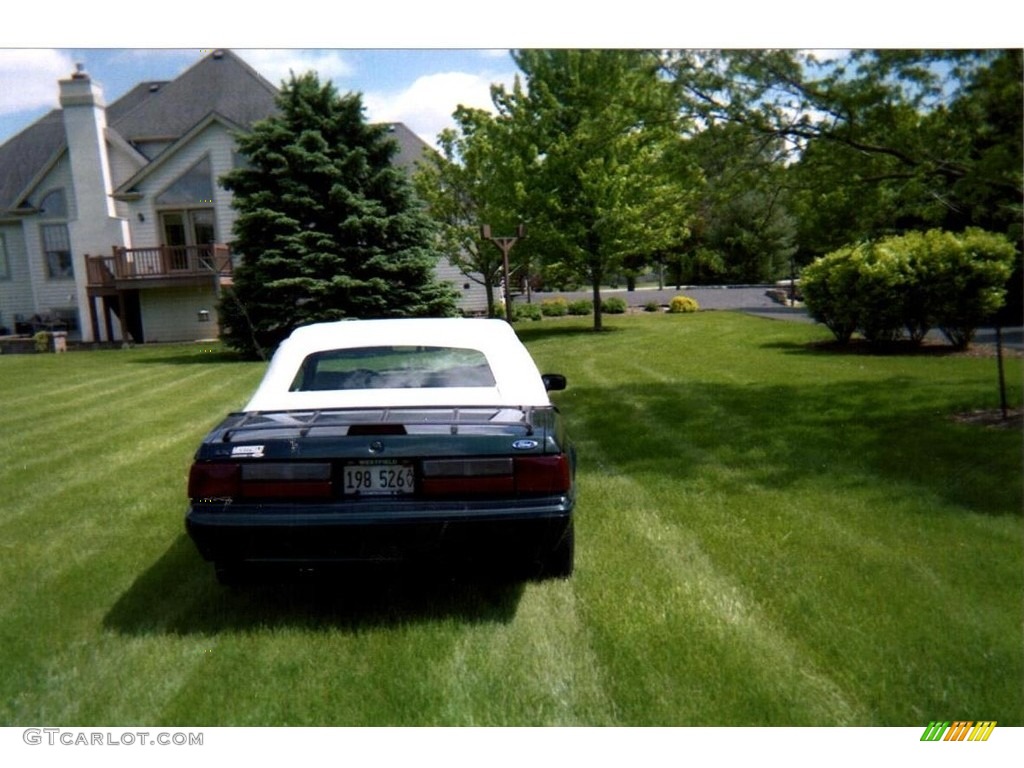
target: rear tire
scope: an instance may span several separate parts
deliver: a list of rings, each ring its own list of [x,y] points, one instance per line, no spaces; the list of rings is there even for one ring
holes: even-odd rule
[[[235,587],[243,585],[247,583],[250,575],[246,569],[239,563],[231,562],[218,561],[214,563],[214,570],[217,581],[223,586],[231,587]]]
[[[574,570],[574,554],[575,544],[574,525],[571,521],[561,540],[543,562],[540,575],[541,579],[552,578],[566,579],[570,577]]]

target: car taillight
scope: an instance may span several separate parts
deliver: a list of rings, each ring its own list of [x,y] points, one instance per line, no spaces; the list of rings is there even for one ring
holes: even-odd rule
[[[189,472],[188,491],[189,498],[194,500],[217,499],[232,499],[239,495],[241,487],[241,465],[232,463],[213,463],[195,462]]]
[[[515,458],[515,488],[518,493],[565,493],[571,488],[571,468],[568,458],[564,453],[555,455],[529,456]]]
[[[305,463],[265,463],[243,464],[241,468],[241,495],[248,498],[289,498],[293,499],[326,498],[332,496],[331,464],[324,462],[309,462]]]
[[[511,458],[480,458],[478,459],[453,459],[425,460],[422,465],[422,492],[426,495],[454,495],[509,494],[514,491],[513,462]]]
[[[426,495],[508,495],[542,493],[566,493],[571,486],[571,470],[567,456],[561,454],[550,456],[534,456],[510,458],[485,458],[429,460],[423,462],[422,492]]]
[[[195,462],[190,471],[188,490],[189,498],[196,500],[248,498],[252,499],[289,498],[293,499],[326,498],[332,496],[331,467],[330,463],[266,463],[252,464]]]

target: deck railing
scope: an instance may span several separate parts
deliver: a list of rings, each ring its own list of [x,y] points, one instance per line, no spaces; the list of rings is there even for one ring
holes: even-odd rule
[[[114,246],[112,256],[86,256],[88,283],[92,286],[115,286],[119,281],[149,280],[182,277],[210,276],[215,275],[226,276],[232,273],[231,251],[227,245],[209,244],[196,246],[160,246],[136,248],[126,248]]]

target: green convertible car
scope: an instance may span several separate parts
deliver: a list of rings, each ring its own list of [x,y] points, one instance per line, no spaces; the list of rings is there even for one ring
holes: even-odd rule
[[[413,561],[430,564],[508,565],[531,577],[568,577],[574,570],[575,452],[547,392],[565,388],[564,376],[542,375],[508,323],[498,320],[452,319],[402,319],[324,323],[299,328],[278,348],[258,389],[242,411],[230,414],[202,440],[189,474],[186,528],[204,558],[213,562],[218,578],[227,584],[271,566],[306,569],[347,562]]]

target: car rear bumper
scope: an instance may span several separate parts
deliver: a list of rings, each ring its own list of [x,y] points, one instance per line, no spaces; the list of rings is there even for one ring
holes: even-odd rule
[[[374,503],[347,507],[275,505],[216,507],[192,505],[186,516],[186,530],[205,559],[219,563],[288,564],[437,560],[456,563],[495,563],[540,560],[556,549],[571,532],[572,498],[562,496],[512,504],[480,503],[459,505]]]

